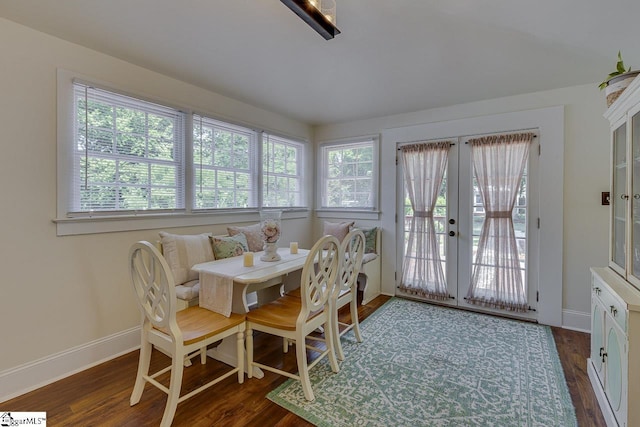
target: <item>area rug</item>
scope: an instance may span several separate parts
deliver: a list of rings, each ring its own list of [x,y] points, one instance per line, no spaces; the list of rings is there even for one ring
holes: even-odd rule
[[[432,305],[393,297],[360,325],[365,342],[357,343],[352,332],[345,334],[342,339],[345,361],[340,364],[340,373],[333,374],[328,363],[320,363],[310,372],[315,398],[313,402],[305,401],[299,381],[289,380],[268,394],[269,399],[317,426],[335,427],[344,426],[509,426],[577,426],[575,414],[550,328],[545,326]]]

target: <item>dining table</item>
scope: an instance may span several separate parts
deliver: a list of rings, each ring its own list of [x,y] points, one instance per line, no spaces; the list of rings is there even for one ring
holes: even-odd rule
[[[258,306],[278,298],[286,290],[300,285],[300,273],[305,263],[309,250],[299,249],[292,253],[289,248],[278,248],[279,261],[262,261],[260,258],[263,252],[254,252],[252,262],[248,266],[245,257],[238,256],[196,264],[191,268],[199,273],[200,281],[200,291],[199,302],[200,306],[228,316],[230,312],[245,314],[249,312],[249,305],[247,299],[247,294],[256,293]],[[208,356],[235,367],[237,358],[236,337],[229,337],[222,340],[220,344],[214,348],[207,351]],[[254,368],[254,377],[261,378],[265,375],[260,369]],[[247,366],[245,357],[244,369],[246,373]]]

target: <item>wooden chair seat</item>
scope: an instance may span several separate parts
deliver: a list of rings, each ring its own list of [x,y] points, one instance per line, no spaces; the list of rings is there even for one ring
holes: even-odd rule
[[[182,333],[183,339],[183,345],[189,345],[199,341],[203,340],[239,325],[246,320],[244,315],[233,313],[228,318],[222,315],[198,306],[193,306],[176,312],[176,322]],[[153,328],[169,335],[169,329],[165,327],[155,327]]]
[[[297,299],[299,302],[301,295],[301,293],[300,288],[296,288],[285,293],[284,296],[288,296]],[[351,289],[343,289],[342,291],[341,289],[338,297],[339,299],[345,296],[351,292]]]
[[[296,330],[296,322],[301,310],[301,300],[291,296],[285,295],[285,296],[249,312],[246,316],[247,320],[255,323],[274,328],[292,331]],[[322,314],[322,309],[309,314],[308,320]]]

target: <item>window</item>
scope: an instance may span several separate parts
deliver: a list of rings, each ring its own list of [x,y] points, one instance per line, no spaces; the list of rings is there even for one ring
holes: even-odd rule
[[[302,143],[264,133],[262,138],[263,160],[263,207],[299,207],[303,205],[302,196],[302,171],[303,147]]]
[[[232,125],[201,116],[193,115],[193,156],[195,187],[194,192],[194,209],[223,209],[257,207],[257,198],[256,131]]]
[[[126,211],[158,211],[184,209],[184,164],[183,160],[184,144],[184,114],[175,109],[95,88],[79,83],[74,83],[74,110],[73,189],[68,213],[90,213]]]
[[[263,132],[250,127],[217,119],[205,114],[194,114],[188,106],[176,107],[112,88],[66,70],[58,69],[57,215],[55,220],[58,235],[88,234],[182,226],[195,226],[255,220],[261,207],[276,207],[288,211],[286,218],[305,218],[308,204],[305,186],[310,184],[302,166],[310,162],[305,157],[305,142]]]
[[[320,168],[321,174],[319,194],[321,199],[320,204],[321,208],[330,209],[375,209],[377,202],[377,139],[373,138],[362,141],[352,142],[323,144],[320,148]]]

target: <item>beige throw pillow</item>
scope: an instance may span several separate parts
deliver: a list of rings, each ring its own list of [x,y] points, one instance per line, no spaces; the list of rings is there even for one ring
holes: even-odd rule
[[[240,227],[236,226],[231,226],[227,227],[227,231],[230,236],[242,233],[245,235],[247,242],[249,251],[254,252],[258,252],[263,250],[263,244],[264,244],[261,230],[260,223],[249,226]]]
[[[351,227],[354,225],[355,221],[349,222],[344,222],[336,223],[325,221],[324,220],[323,235],[330,235],[334,236],[341,242],[349,232]]]
[[[208,233],[193,235],[177,235],[165,232],[160,232],[163,255],[167,262],[172,272],[176,285],[180,285],[189,281],[198,279],[198,272],[191,270],[192,265],[204,262],[213,261],[214,257],[212,248]]]

